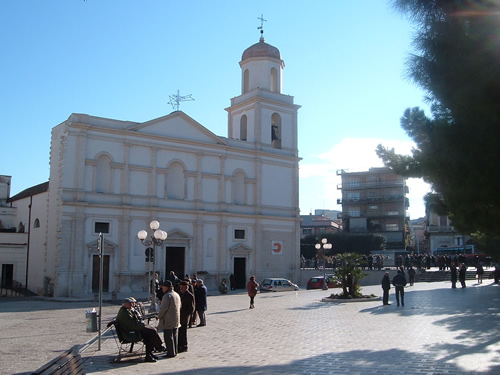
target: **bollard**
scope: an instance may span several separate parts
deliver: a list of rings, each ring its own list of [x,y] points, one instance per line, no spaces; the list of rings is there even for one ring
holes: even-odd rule
[[[86,310],[86,332],[97,332],[97,313],[94,308],[92,311],[90,311]]]

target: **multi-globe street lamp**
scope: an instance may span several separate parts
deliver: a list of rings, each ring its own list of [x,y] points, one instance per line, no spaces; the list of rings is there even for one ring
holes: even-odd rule
[[[323,284],[322,290],[328,290],[327,280],[326,273],[326,265],[325,250],[329,250],[332,248],[332,244],[328,243],[326,238],[322,238],[320,243],[317,243],[315,246],[316,250],[320,251],[320,254],[323,260],[324,279]]]
[[[137,236],[143,245],[147,247],[146,252],[146,259],[149,263],[149,276],[148,287],[150,288],[151,298],[151,304],[149,312],[156,312],[156,298],[155,291],[152,284],[153,280],[154,272],[156,272],[156,246],[161,246],[167,238],[168,234],[164,231],[159,229],[160,224],[157,220],[151,221],[149,226],[153,233],[152,235],[148,236],[148,232],[146,230],[142,230],[138,232]],[[151,273],[151,261],[153,264],[153,268]],[[149,246],[153,245],[152,248]]]

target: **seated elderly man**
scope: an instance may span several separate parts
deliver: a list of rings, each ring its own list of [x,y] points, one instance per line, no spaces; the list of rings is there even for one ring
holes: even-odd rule
[[[117,315],[116,320],[121,328],[123,329],[125,337],[131,341],[135,341],[131,336],[130,332],[139,332],[146,346],[146,353],[145,362],[156,362],[157,358],[153,353],[154,348],[155,350],[163,352],[165,351],[162,341],[155,328],[144,323],[133,310],[134,299],[130,298],[126,298],[123,302],[123,304]]]

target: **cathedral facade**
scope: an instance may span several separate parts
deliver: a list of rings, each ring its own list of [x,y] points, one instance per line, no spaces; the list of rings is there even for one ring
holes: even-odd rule
[[[147,293],[151,271],[159,272],[161,279],[172,270],[179,276],[195,273],[212,289],[231,274],[235,275],[237,287],[244,287],[250,275],[255,275],[258,280],[267,277],[297,278],[299,274],[300,228],[297,129],[297,107],[292,97],[281,93],[284,63],[278,49],[270,45],[261,37],[260,41],[244,51],[241,61],[241,94],[233,98],[228,109],[228,136],[224,137],[216,135],[182,111],[175,111],[163,117],[140,123],[99,117],[75,113],[52,130],[50,157],[50,176],[48,188],[45,239],[31,245],[29,289],[41,294],[44,285],[56,296],[84,296],[97,292],[100,264],[97,242],[99,233],[103,233],[103,291],[124,294]],[[156,220],[169,237],[155,249],[154,262],[146,262],[145,247],[137,237],[138,231],[147,230],[150,237],[149,223]]]

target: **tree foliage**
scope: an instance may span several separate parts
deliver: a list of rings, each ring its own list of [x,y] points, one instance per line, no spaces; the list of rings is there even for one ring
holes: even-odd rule
[[[425,90],[431,109],[432,119],[419,108],[406,109],[401,120],[401,126],[414,141],[417,147],[412,150],[412,156],[398,155],[392,150],[379,145],[376,152],[384,163],[398,174],[408,177],[421,177],[432,186],[433,193],[426,195],[426,203],[440,214],[448,215],[457,229],[464,233],[480,232],[488,236],[498,235],[498,224],[500,220],[500,170],[499,166],[500,156],[500,2],[491,0],[394,0],[393,4],[397,10],[407,15],[417,28],[413,43],[416,52],[409,56],[407,63],[409,77]]]
[[[346,298],[349,296],[354,298],[361,296],[359,281],[366,275],[359,266],[362,256],[355,253],[343,253],[338,256],[341,262],[341,266],[336,271],[334,277],[338,284],[340,284],[343,290],[342,296]]]

